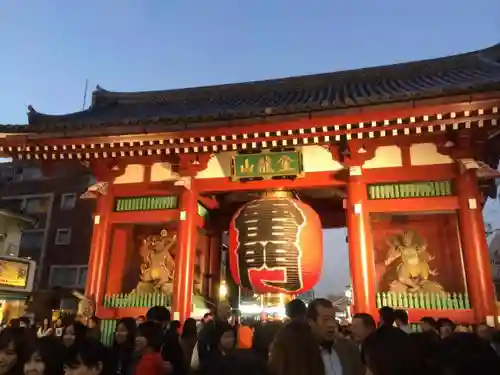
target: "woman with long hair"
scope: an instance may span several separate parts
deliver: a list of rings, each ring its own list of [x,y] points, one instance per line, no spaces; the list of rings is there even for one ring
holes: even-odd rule
[[[193,354],[194,348],[197,342],[197,324],[196,320],[192,318],[189,318],[185,321],[180,338],[180,343],[183,353],[186,366],[190,366],[192,356]]]
[[[23,367],[26,360],[26,345],[27,333],[26,329],[20,328],[5,328],[0,334],[0,375],[21,375],[23,371]]]
[[[281,329],[277,334],[274,341],[271,346],[269,357],[269,366],[271,375],[325,375],[325,369],[318,343],[310,327],[306,322],[300,321],[292,321]]]
[[[134,318],[123,318],[118,323],[115,331],[115,335],[112,347],[113,367],[113,374],[115,375],[128,374],[133,361],[133,355],[135,342],[136,322]]]
[[[65,347],[69,348],[79,343],[85,339],[87,334],[87,327],[81,323],[76,321],[71,324],[67,326],[63,329],[62,336],[62,342]]]

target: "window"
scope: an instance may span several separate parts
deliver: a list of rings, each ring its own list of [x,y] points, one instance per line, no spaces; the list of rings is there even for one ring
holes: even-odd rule
[[[59,228],[56,233],[55,244],[58,245],[66,245],[70,244],[71,240],[71,229],[69,228]]]
[[[19,246],[18,251],[14,252],[17,256],[39,261],[43,250],[45,236],[44,235],[44,231],[35,230],[33,231],[26,231],[21,234],[21,238]]]
[[[2,169],[1,174],[2,181],[3,180],[10,182],[14,180],[15,179],[16,171],[13,167],[8,167],[4,169]]]
[[[88,266],[79,265],[77,266],[63,266],[57,265],[55,266],[51,266],[50,270],[49,281],[50,286],[55,287],[53,286],[72,288],[84,288]]]
[[[24,212],[28,214],[34,214],[47,213],[49,206],[49,199],[45,197],[41,198],[32,198],[26,199],[26,202],[24,206]]]
[[[41,170],[39,168],[35,167],[27,167],[22,169],[22,175],[21,180],[26,181],[35,180],[43,178],[43,174]]]
[[[43,248],[44,240],[44,230],[31,230],[29,231],[25,231],[21,234],[21,238],[19,248],[19,257],[26,257],[34,260],[38,260],[41,254]]]
[[[76,194],[74,193],[65,193],[67,194],[62,194],[61,199],[61,210],[71,210],[75,207],[76,201]]]

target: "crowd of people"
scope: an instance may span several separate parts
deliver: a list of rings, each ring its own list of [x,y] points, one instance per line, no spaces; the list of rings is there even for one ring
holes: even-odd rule
[[[108,348],[99,341],[98,319],[91,319],[86,325],[76,320],[63,325],[60,321],[52,328],[46,321],[38,327],[31,327],[28,321],[13,321],[0,332],[0,375],[261,375],[495,375],[500,374],[500,351],[499,332],[485,325],[478,326],[475,332],[463,332],[449,320],[421,319],[421,332],[414,333],[408,327],[408,317],[405,311],[382,308],[379,313],[379,323],[369,314],[356,314],[349,326],[340,326],[335,317],[335,308],[327,299],[316,299],[307,306],[300,300],[293,300],[287,306],[287,320],[262,322],[251,324],[230,324],[230,311],[223,306],[214,315],[206,314],[201,324],[190,317],[183,323],[172,321],[168,308],[158,306],[150,308],[145,317],[120,319],[116,327],[113,344]]]

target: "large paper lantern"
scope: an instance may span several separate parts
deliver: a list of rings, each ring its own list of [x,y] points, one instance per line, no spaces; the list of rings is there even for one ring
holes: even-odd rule
[[[230,268],[233,278],[240,286],[258,293],[277,293],[298,294],[313,288],[318,281],[321,273],[322,261],[322,225],[317,213],[309,206],[300,201],[290,198],[267,197],[247,203],[236,212],[231,221],[229,235],[229,256]]]

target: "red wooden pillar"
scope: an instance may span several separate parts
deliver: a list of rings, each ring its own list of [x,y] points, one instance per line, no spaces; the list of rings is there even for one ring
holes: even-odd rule
[[[190,188],[185,187],[180,195],[180,219],[178,224],[177,245],[177,251],[175,259],[175,272],[173,292],[173,307],[174,317],[183,323],[190,315],[192,311],[192,299],[195,261],[197,238],[197,200],[198,194]]]
[[[113,206],[113,198],[109,191],[107,195],[100,195],[97,197],[96,212],[94,216],[94,225],[91,244],[89,263],[85,291],[85,295],[93,298],[99,307],[101,303],[104,292],[105,281],[107,266],[108,250],[109,238],[111,233],[110,220],[110,216]]]
[[[366,185],[360,179],[361,171],[361,167],[351,167],[349,179],[347,185],[347,196],[346,213],[348,236],[349,258],[353,292],[353,307],[354,313],[368,313],[376,316],[377,313],[375,291],[375,269],[373,245],[371,231],[369,214],[366,207],[367,195]]]
[[[457,193],[459,201],[459,208],[458,215],[463,256],[469,296],[477,321],[484,322],[487,316],[496,316],[496,311],[494,287],[492,278],[482,214],[479,189],[475,170],[467,170],[459,175],[456,181],[457,185]]]

